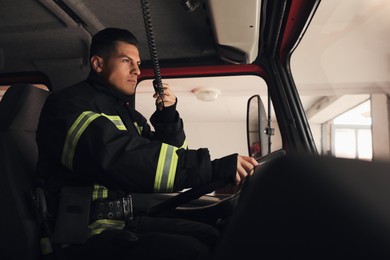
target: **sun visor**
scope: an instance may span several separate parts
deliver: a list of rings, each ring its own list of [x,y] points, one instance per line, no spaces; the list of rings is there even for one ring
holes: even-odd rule
[[[210,12],[210,18],[220,57],[224,60],[234,63],[252,63],[256,58],[258,54],[260,22],[260,16],[261,0],[245,0],[245,5],[243,1],[231,0],[208,0],[208,5]]]

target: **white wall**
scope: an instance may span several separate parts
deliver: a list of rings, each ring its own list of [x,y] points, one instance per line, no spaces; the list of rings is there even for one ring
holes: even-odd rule
[[[375,94],[371,96],[371,106],[372,128],[372,138],[373,148],[373,159],[382,160],[390,160],[390,138],[389,131],[390,133],[389,114],[389,103],[388,96],[384,94]]]
[[[323,139],[322,132],[322,125],[320,124],[310,124],[310,129],[312,133],[313,139],[317,149],[318,153],[321,154],[322,152],[322,137]]]
[[[219,158],[233,153],[237,153],[243,155],[248,155],[246,133],[246,122],[214,122],[210,123],[194,122],[184,122],[184,126],[186,134],[189,149],[206,148],[210,149],[210,155],[212,159]]]
[[[247,141],[246,126],[246,122],[217,122],[209,123],[193,122],[185,123],[184,121],[184,126],[187,138],[189,149],[208,148],[210,151],[210,155],[212,159],[219,158],[233,153],[237,153],[241,155],[248,155]],[[274,151],[282,148],[282,143],[279,129],[277,124],[274,120],[271,125],[275,130],[275,134],[272,138],[272,151]]]

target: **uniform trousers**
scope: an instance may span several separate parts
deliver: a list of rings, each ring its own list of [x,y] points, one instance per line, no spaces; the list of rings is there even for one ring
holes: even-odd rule
[[[67,259],[134,259],[163,260],[167,259],[174,260],[192,259],[197,260],[210,259],[212,254],[213,249],[219,239],[220,233],[216,228],[210,225],[203,223],[185,219],[140,216],[128,222],[123,230],[106,230],[99,234],[89,238],[86,244],[70,246],[64,250]]]

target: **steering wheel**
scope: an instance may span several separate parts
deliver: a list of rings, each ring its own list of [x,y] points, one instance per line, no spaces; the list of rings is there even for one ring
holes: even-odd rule
[[[152,207],[149,211],[148,215],[152,216],[156,216],[175,209],[181,205],[185,204],[191,201],[199,198],[204,195],[212,192],[229,184],[227,180],[217,180],[204,185],[190,189],[164,201]],[[258,161],[259,165],[255,167],[255,172],[262,166],[286,154],[286,152],[282,149],[273,152],[262,157]],[[236,193],[224,199],[220,202],[218,202],[211,206],[216,206],[221,203],[227,203],[227,201],[235,199],[236,201],[238,198],[240,190]]]

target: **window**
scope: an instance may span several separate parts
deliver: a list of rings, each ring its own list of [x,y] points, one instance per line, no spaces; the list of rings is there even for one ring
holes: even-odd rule
[[[7,89],[11,86],[10,85],[6,85],[4,86],[0,86],[0,102],[2,98]],[[46,85],[42,84],[33,84],[35,87],[40,88],[46,90],[48,90],[48,87]]]
[[[291,68],[293,76],[304,106],[317,148],[320,153],[351,158],[370,159],[389,159],[390,154],[389,141],[389,109],[385,103],[381,104],[379,109],[378,99],[371,99],[373,121],[368,124],[359,122],[349,123],[338,123],[336,117],[368,99],[373,95],[381,95],[380,102],[386,102],[382,100],[389,93],[389,84],[390,78],[388,56],[388,39],[390,6],[388,1],[346,0],[342,1],[321,1],[315,14],[304,36],[291,57]]]
[[[365,102],[350,110],[335,118],[332,125],[332,148],[333,154],[337,157],[352,158],[370,160],[372,159],[372,138],[371,127],[370,100]]]
[[[244,155],[248,155],[247,139],[246,134],[246,112],[248,99],[255,94],[259,94],[266,110],[268,106],[267,91],[267,86],[265,82],[261,77],[253,75],[238,75],[236,76],[224,76],[179,78],[163,79],[163,81],[169,84],[172,90],[178,99],[177,108],[184,122],[184,126],[187,137],[188,147],[194,149],[205,147],[209,148],[212,159],[222,157],[234,153],[238,153]],[[148,120],[155,109],[153,95],[154,91],[152,85],[152,80],[145,80],[140,82],[137,88],[136,101],[136,109],[141,112]],[[212,88],[217,90],[221,93],[215,101],[202,101],[197,99],[194,91],[201,88],[207,89]],[[272,138],[272,151],[282,147],[281,140],[276,121],[272,108],[271,116],[272,124],[276,134]]]

